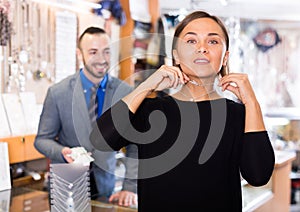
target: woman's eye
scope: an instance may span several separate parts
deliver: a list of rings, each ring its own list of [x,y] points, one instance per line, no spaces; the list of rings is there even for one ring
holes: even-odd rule
[[[216,40],[210,40],[209,43],[212,44],[218,44],[218,41]]]
[[[196,42],[196,40],[190,39],[186,41],[188,42],[187,43],[191,44],[195,44]]]

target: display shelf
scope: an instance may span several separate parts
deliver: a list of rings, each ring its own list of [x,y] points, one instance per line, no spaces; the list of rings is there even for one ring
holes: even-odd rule
[[[13,179],[13,187],[26,187],[36,189],[40,190],[43,186],[44,180],[44,173],[42,172],[37,173],[40,174],[41,178],[38,180],[34,180],[32,176],[28,175],[23,177],[18,177],[20,178]]]
[[[267,112],[264,113],[265,116],[269,118],[285,118],[289,120],[300,120],[300,108],[298,107],[282,107],[280,108],[269,108]]]
[[[0,137],[0,141],[8,143],[9,159],[10,164],[19,163],[27,161],[39,159],[44,158],[44,155],[40,154],[35,148],[34,145],[35,135],[26,135],[22,136]]]

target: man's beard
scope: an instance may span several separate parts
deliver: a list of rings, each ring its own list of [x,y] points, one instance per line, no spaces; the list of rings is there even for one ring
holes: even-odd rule
[[[98,78],[103,78],[103,77],[107,72],[109,68],[108,64],[109,66],[108,62],[100,63],[95,63],[91,66],[87,65],[87,64],[83,58],[83,63],[84,67],[87,71],[90,74],[94,77],[100,79]],[[101,73],[101,75],[98,75],[98,71],[97,74],[92,71],[92,67],[93,68],[92,66],[98,66],[99,66],[99,65],[103,67],[106,67],[106,70]]]

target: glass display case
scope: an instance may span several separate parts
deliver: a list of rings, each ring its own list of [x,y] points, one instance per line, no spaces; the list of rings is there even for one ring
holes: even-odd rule
[[[275,151],[275,165],[274,170],[272,176],[270,180],[266,185],[259,187],[254,187],[250,185],[245,181],[242,180],[243,209],[243,212],[251,212],[249,211],[261,212],[270,211],[275,212],[290,211],[291,189],[291,180],[290,178],[292,163],[295,160],[296,156],[295,152],[291,151]]]

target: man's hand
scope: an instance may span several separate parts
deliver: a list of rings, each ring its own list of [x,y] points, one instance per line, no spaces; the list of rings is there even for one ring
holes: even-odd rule
[[[109,199],[110,202],[116,202],[119,204],[117,205],[128,207],[133,205],[137,205],[137,195],[135,193],[128,191],[121,191],[111,195]]]
[[[70,155],[72,152],[72,150],[68,147],[64,147],[61,152],[62,152],[62,154],[64,158],[68,163],[72,163],[73,161],[73,160],[70,156]]]

